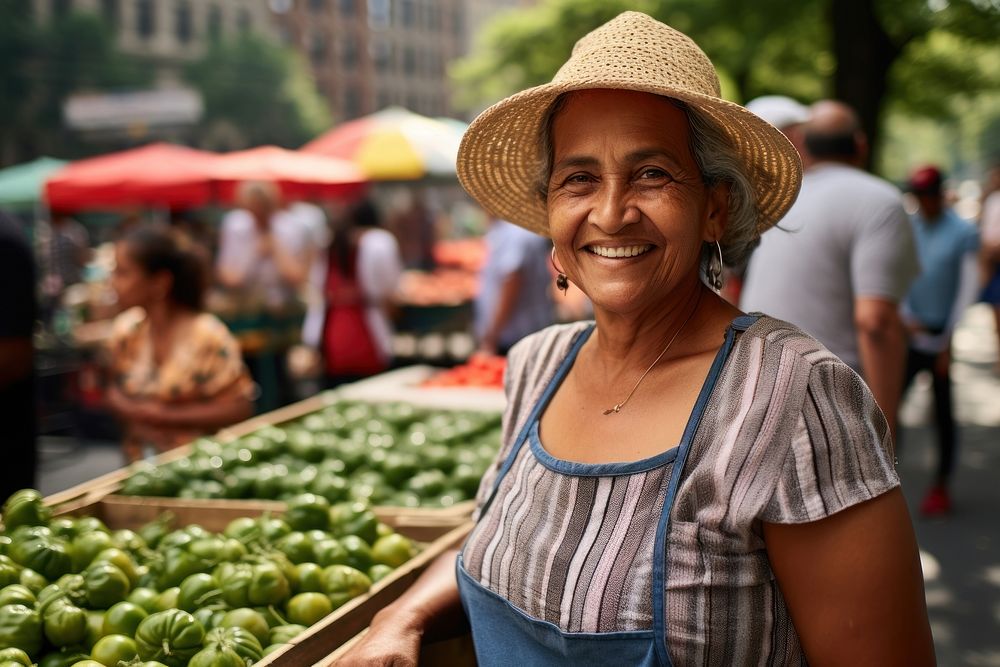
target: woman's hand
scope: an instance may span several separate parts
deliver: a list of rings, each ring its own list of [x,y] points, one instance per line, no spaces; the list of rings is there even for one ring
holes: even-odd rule
[[[422,632],[412,625],[401,621],[396,614],[388,613],[384,610],[376,615],[370,628],[358,643],[351,648],[343,657],[329,664],[339,667],[415,667],[418,663],[422,636]]]

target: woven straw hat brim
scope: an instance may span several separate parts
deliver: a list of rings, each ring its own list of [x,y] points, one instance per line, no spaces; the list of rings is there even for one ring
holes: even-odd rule
[[[795,200],[801,183],[801,162],[796,150],[781,132],[741,106],[717,97],[670,86],[637,83],[634,79],[605,78],[544,84],[518,93],[495,104],[480,114],[467,129],[459,148],[457,169],[460,182],[467,192],[491,214],[545,236],[549,236],[546,205],[538,190],[545,157],[541,155],[542,123],[552,103],[564,92],[589,89],[618,89],[646,92],[680,100],[699,110],[723,130],[742,159],[745,173],[754,189],[759,213],[758,231],[763,232],[781,219]]]

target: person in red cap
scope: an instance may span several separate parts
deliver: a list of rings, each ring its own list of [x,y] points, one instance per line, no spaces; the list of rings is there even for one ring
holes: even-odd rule
[[[957,215],[945,202],[942,173],[937,167],[927,166],[914,171],[909,180],[909,190],[917,199],[920,209],[910,217],[922,269],[900,308],[909,336],[909,347],[905,386],[909,386],[916,374],[925,370],[932,372],[938,451],[938,465],[935,481],[922,503],[920,510],[926,516],[944,515],[951,510],[951,501],[948,486],[956,458],[957,429],[953,413],[950,373],[950,349],[953,330],[965,310],[975,299],[977,282],[979,237],[974,226]]]

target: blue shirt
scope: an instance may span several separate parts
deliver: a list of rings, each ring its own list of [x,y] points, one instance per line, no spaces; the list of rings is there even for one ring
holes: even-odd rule
[[[497,345],[501,348],[509,347],[525,336],[552,324],[555,320],[552,296],[552,277],[548,268],[551,242],[547,239],[506,221],[495,221],[485,235],[487,258],[480,277],[480,284],[475,305],[475,333],[480,340],[494,321],[503,282],[516,271],[521,274],[521,288],[515,309],[497,336]]]
[[[906,306],[923,325],[930,329],[944,329],[948,326],[959,288],[963,262],[966,255],[977,251],[979,244],[978,233],[972,224],[962,219],[952,209],[945,209],[935,221],[929,223],[919,211],[910,218],[922,270],[916,281],[912,284],[906,299]]]

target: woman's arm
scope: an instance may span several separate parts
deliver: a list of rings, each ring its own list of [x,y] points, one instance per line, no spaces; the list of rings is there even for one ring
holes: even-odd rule
[[[935,664],[934,649],[927,616],[919,554],[904,497],[899,488],[815,522],[798,524],[764,524],[764,535],[769,558],[810,666],[833,665],[918,667]]]
[[[422,640],[432,641],[459,635],[468,625],[460,602],[455,571],[457,551],[451,550],[438,557],[408,591],[394,602],[377,613],[363,639],[336,663],[339,667],[382,665],[401,667],[417,664]]]
[[[237,382],[228,390],[205,400],[174,404],[170,403],[149,402],[138,404],[128,416],[137,420],[169,428],[185,428],[209,431],[248,419],[252,414],[252,404]]]

